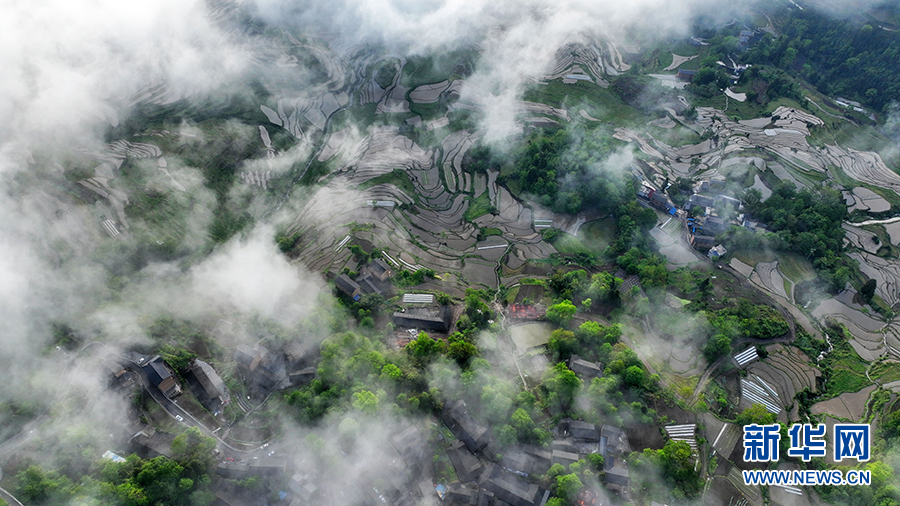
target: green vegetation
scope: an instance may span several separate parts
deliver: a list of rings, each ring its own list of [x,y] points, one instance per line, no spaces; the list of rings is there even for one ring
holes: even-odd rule
[[[538,131],[532,134],[519,153],[515,154],[515,172],[510,178],[516,179],[524,192],[538,196],[542,204],[558,212],[576,213],[586,209],[597,209],[604,214],[612,213],[632,197],[634,192],[629,180],[625,179],[620,172],[604,169],[605,159],[613,148],[613,140],[610,134],[600,129],[572,131],[560,129],[555,131]]]
[[[491,204],[489,196],[487,191],[482,193],[482,194],[475,198],[470,200],[470,204],[465,213],[465,219],[468,221],[472,221],[481,216],[496,212],[496,209]]]
[[[819,362],[819,367],[823,374],[824,388],[822,398],[830,398],[846,392],[856,392],[872,383],[866,376],[867,365],[858,355],[848,343],[851,337],[845,326],[831,322],[825,329],[829,336],[833,350],[827,353],[824,359]]]
[[[436,274],[434,270],[425,268],[413,272],[403,269],[398,270],[392,279],[393,282],[396,286],[403,287],[415,286],[421,284],[427,280],[434,278]]]
[[[877,110],[883,110],[900,92],[900,78],[897,71],[897,55],[900,50],[900,36],[893,30],[883,30],[852,17],[845,18],[833,17],[816,9],[801,10],[782,8],[777,17],[781,19],[778,38],[766,34],[758,44],[748,52],[745,59],[748,63],[773,65],[799,75],[814,85],[824,94],[842,96],[862,102]]]
[[[216,497],[208,488],[211,481],[209,473],[214,463],[213,449],[217,446],[215,439],[203,436],[198,429],[193,427],[176,437],[172,444],[173,459],[161,457],[145,460],[132,454],[122,464],[105,460],[97,462],[93,472],[74,481],[67,475],[34,464],[16,475],[17,486],[15,492],[16,496],[28,504],[60,506],[85,501],[96,500],[103,504],[129,505],[140,506],[159,504],[202,506],[212,504]]]
[[[791,182],[783,182],[774,189],[772,196],[762,203],[760,193],[754,189],[747,190],[744,197],[746,211],[755,218],[767,224],[775,233],[754,233],[738,227],[732,227],[720,237],[728,249],[747,250],[769,249],[795,252],[811,260],[822,283],[834,292],[843,289],[857,265],[843,254],[844,233],[841,224],[846,217],[846,207],[839,192],[826,188],[797,190]]]
[[[418,193],[404,170],[395,169],[390,172],[377,176],[364,182],[359,185],[360,190],[365,190],[380,184],[392,184],[401,190],[407,195],[411,197],[418,203]]]

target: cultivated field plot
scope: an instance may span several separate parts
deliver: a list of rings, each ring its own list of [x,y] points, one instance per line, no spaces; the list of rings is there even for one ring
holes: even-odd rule
[[[632,341],[628,344],[665,379],[671,375],[681,380],[701,375],[708,365],[701,352],[702,340],[706,323],[703,317],[670,308],[666,306],[659,306],[653,318],[633,319],[625,329],[626,338]],[[673,382],[671,377],[666,382]]]
[[[462,158],[478,137],[467,131],[452,132],[445,137],[440,148],[423,149],[393,127],[378,127],[364,138],[348,161],[327,176],[299,212],[288,233],[302,235],[298,254],[316,271],[340,270],[351,256],[347,249],[337,247],[343,238],[350,235],[366,240],[385,250],[394,266],[410,269],[430,268],[439,273],[460,273],[455,284],[478,284],[495,289],[499,282],[497,272],[504,257],[511,258],[510,263],[517,267],[528,260],[545,258],[556,250],[543,241],[533,226],[531,211],[494,182],[485,185],[490,192],[490,204],[497,214],[485,214],[470,222],[465,218],[473,197],[473,177],[461,169]],[[501,233],[477,242],[478,227],[495,229]],[[506,255],[511,244],[515,246],[514,254]],[[349,188],[365,188],[360,192]]]
[[[823,300],[812,312],[812,315],[823,322],[830,318],[844,324],[852,335],[850,344],[863,360],[870,361],[874,360],[880,356],[886,351],[885,342],[885,334],[881,332],[885,327],[884,323],[861,312],[834,298]]]
[[[866,404],[871,393],[877,388],[875,384],[856,392],[842,394],[832,399],[814,404],[811,408],[811,412],[816,415],[829,414],[846,421],[856,422],[861,421],[865,413]]]
[[[797,392],[807,388],[814,393],[816,389],[816,378],[822,374],[817,368],[799,349],[776,344],[767,347],[768,355],[764,360],[755,362],[747,367],[748,378],[742,380],[742,390],[741,405],[749,405],[755,402],[763,403],[769,411],[778,414],[783,408],[795,403],[795,409],[791,414],[790,419],[797,419],[795,396]]]

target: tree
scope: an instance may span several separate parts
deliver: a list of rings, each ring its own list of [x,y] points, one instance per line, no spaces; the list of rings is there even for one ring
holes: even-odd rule
[[[761,404],[752,404],[752,405],[736,416],[736,424],[741,425],[748,425],[753,424],[764,425],[768,425],[775,422],[775,416],[771,413]]]
[[[423,367],[428,364],[440,355],[444,351],[445,345],[444,341],[432,339],[426,332],[420,332],[416,339],[407,344],[405,348],[406,351],[414,362],[421,367]]]
[[[709,363],[713,363],[721,357],[730,354],[732,350],[731,344],[731,340],[726,334],[719,334],[710,338],[706,345],[704,346],[703,351],[704,356]]]
[[[393,381],[400,381],[403,377],[403,373],[401,369],[394,364],[388,363],[383,367],[381,372],[381,376],[388,378]]]
[[[171,444],[173,458],[188,472],[189,476],[196,478],[208,472],[214,463],[215,458],[213,452],[217,445],[216,440],[211,437],[204,436],[197,427],[190,427],[189,429],[175,438]]]
[[[15,475],[18,483],[16,495],[28,504],[34,503],[41,504],[54,498],[54,502],[65,502],[66,490],[70,485],[68,478],[54,471],[46,471],[41,466],[33,465]]]
[[[659,452],[663,466],[664,474],[670,481],[688,497],[696,497],[703,487],[698,473],[695,469],[695,463],[691,448],[687,442],[683,441],[669,440]]]
[[[572,504],[575,502],[579,493],[584,486],[577,474],[572,473],[558,476],[557,475],[554,490],[557,496]]]
[[[379,401],[376,395],[370,391],[366,390],[362,390],[353,394],[353,407],[367,414],[373,415],[377,413],[379,408]]]
[[[638,387],[643,385],[645,378],[645,374],[642,368],[638,366],[630,366],[625,370],[624,379],[625,383],[631,386]]]
[[[574,332],[562,329],[557,329],[552,332],[547,345],[554,358],[559,361],[567,361],[570,356],[578,351],[578,343]]]
[[[575,375],[564,363],[560,362],[545,372],[543,385],[548,395],[548,403],[553,408],[560,411],[565,411],[570,407],[578,390],[582,384],[582,380]]]
[[[871,302],[872,298],[875,293],[877,282],[875,278],[870,278],[863,285],[860,290],[860,294],[866,302]]]
[[[547,318],[561,327],[566,327],[569,323],[577,311],[577,307],[568,300],[563,300],[562,302],[550,306],[547,311]]]
[[[460,366],[465,366],[471,358],[478,355],[478,347],[465,336],[459,332],[455,332],[448,337],[447,356],[456,361]]]

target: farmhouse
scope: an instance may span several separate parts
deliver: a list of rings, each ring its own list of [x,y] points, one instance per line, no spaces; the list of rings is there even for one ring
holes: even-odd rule
[[[679,68],[676,74],[676,78],[680,80],[690,82],[693,78],[697,71],[695,70],[687,70]]]
[[[230,400],[224,382],[209,364],[201,360],[194,360],[190,368],[190,372],[188,376],[188,382],[193,388],[201,404],[214,413],[218,412]]]
[[[181,388],[165,364],[162,358],[157,355],[150,360],[143,368],[149,380],[155,386],[167,397],[171,398],[181,393]]]
[[[488,442],[489,432],[487,428],[477,423],[468,412],[465,402],[461,398],[445,409],[441,416],[443,421],[455,436],[464,443],[469,450],[474,453],[479,451],[485,447]]]
[[[359,284],[354,281],[347,274],[342,274],[335,279],[335,286],[342,292],[352,299],[358,301],[363,291]]]
[[[443,306],[437,309],[408,310],[405,312],[395,312],[392,316],[392,321],[395,326],[415,329],[445,332],[449,330],[451,322],[451,312],[449,307]]]

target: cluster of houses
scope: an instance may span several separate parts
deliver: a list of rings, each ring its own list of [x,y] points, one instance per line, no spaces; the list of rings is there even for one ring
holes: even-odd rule
[[[724,256],[728,251],[721,245],[717,245],[715,237],[724,232],[732,225],[741,226],[752,231],[762,231],[767,228],[763,225],[745,218],[745,214],[739,214],[743,207],[740,200],[726,193],[726,181],[721,179],[702,180],[693,188],[694,192],[683,206],[685,212],[685,225],[687,229],[689,242],[693,248],[705,252],[712,259]],[[647,200],[650,206],[657,208],[673,216],[677,215],[677,210],[668,198],[662,191],[656,190],[644,183],[637,193],[638,197]],[[728,217],[733,214],[733,218]]]
[[[554,439],[549,447],[533,445],[518,445],[504,450],[498,460],[499,450],[494,445],[488,428],[474,420],[462,399],[445,407],[441,418],[456,438],[446,451],[458,479],[456,483],[438,485],[438,493],[447,505],[474,505],[503,504],[513,506],[542,506],[547,500],[551,492],[541,487],[537,480],[548,472],[553,464],[570,465],[594,453],[603,455],[606,487],[612,491],[623,494],[627,493],[629,482],[629,472],[623,458],[632,452],[625,431],[620,428],[606,425],[600,426],[586,422],[564,419],[554,430]]]
[[[647,200],[651,206],[656,208],[672,216],[677,215],[677,209],[665,194],[664,192],[656,190],[646,185],[642,185],[640,189],[637,193],[637,196]]]
[[[382,295],[390,290],[390,284],[389,280],[392,274],[391,267],[384,259],[378,258],[365,265],[355,279],[351,278],[348,274],[342,274],[335,279],[335,286],[343,293],[355,301],[359,301],[362,295],[367,294],[377,294]]]
[[[523,444],[500,450],[491,438],[491,431],[472,416],[463,400],[446,404],[441,419],[456,439],[445,450],[458,479],[454,484],[437,484],[437,492],[445,504],[469,506],[495,504],[515,506],[541,506],[547,502],[550,492],[539,485],[539,477],[546,475],[553,463],[567,466],[595,453],[604,456],[604,479],[607,489],[620,494],[627,494],[629,483],[629,472],[623,458],[632,452],[625,430],[609,425],[600,426],[583,421],[564,419],[552,430],[554,438],[549,447]],[[574,355],[568,362],[570,369],[586,382],[602,376],[602,364],[587,361]]]
[[[313,380],[316,374],[315,361],[318,356],[318,348],[313,345],[299,341],[292,341],[279,350],[273,351],[258,343],[253,346],[239,345],[234,354],[234,358],[242,375],[252,395],[257,395],[262,398],[272,391],[307,383]]]

